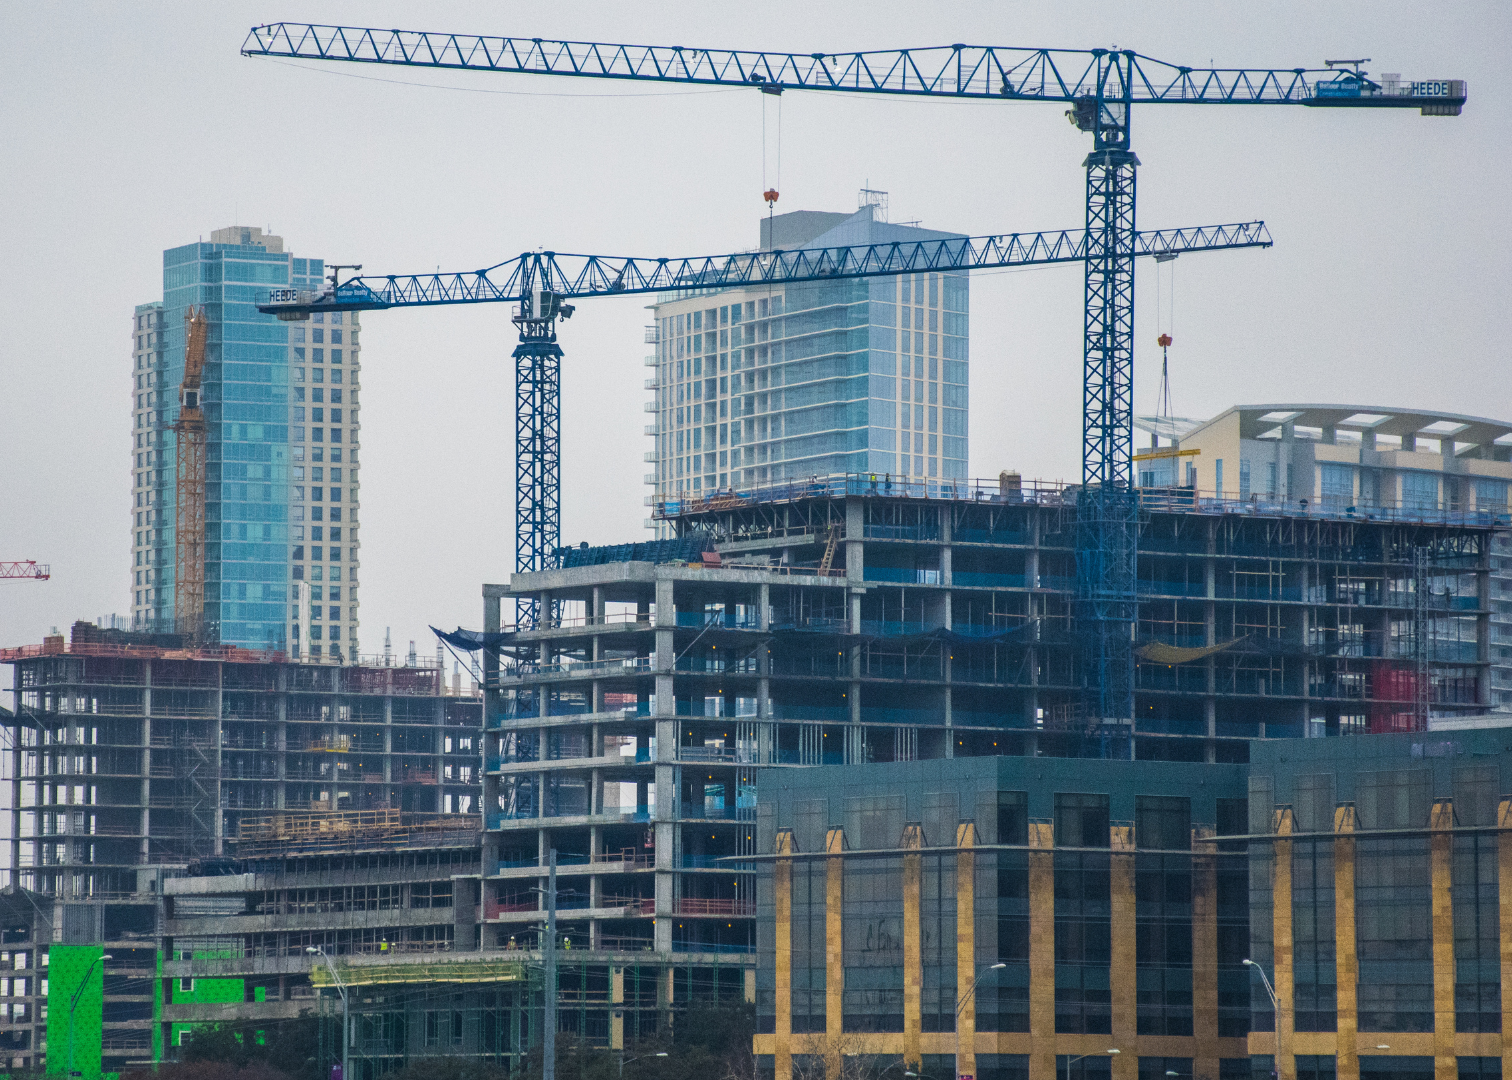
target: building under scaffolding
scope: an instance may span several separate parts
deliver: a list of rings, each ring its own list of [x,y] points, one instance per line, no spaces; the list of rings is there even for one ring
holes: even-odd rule
[[[446,873],[477,873],[476,826],[481,699],[445,692],[436,665],[317,667],[233,647],[188,649],[172,635],[104,634],[78,623],[68,643],[60,635],[35,646],[0,651],[0,661],[13,665],[16,713],[0,717],[0,744],[7,760],[6,883],[15,897],[36,899],[28,947],[14,950],[21,963],[0,987],[0,1058],[25,1067],[43,1048],[41,982],[52,945],[100,947],[103,942],[105,1069],[154,1058],[161,997],[154,999],[164,882],[190,870],[225,873],[241,855],[236,840],[246,834],[249,858],[299,852],[327,825],[336,829],[329,842],[348,843],[375,824],[389,833],[388,846],[430,845],[434,821],[463,821],[470,863],[447,866]]]
[[[1207,498],[1179,488],[1141,493],[1136,715],[1132,724],[1089,724],[1081,707],[1085,688],[1073,627],[1076,489],[1003,478],[997,483],[908,483],[872,475],[832,477],[657,505],[674,538],[639,547],[563,549],[558,567],[485,588],[485,632],[457,640],[485,650],[485,843],[478,946],[486,955],[535,938],[549,851],[559,853],[560,930],[611,973],[628,953],[668,973],[670,1009],[677,1009],[675,974],[749,966],[757,943],[754,874],[740,856],[756,854],[756,773],[770,768],[1005,755],[1244,763],[1255,740],[1314,738],[1422,728],[1429,717],[1483,713],[1487,699],[1488,557],[1497,514],[1471,509],[1334,506]],[[535,600],[543,625],[504,625],[514,599]]]

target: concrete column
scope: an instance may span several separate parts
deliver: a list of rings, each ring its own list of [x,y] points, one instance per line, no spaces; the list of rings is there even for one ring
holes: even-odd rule
[[[616,965],[611,968],[610,1050],[623,1050],[625,1045],[624,1032],[624,967]]]
[[[843,906],[844,836],[841,827],[831,827],[826,833],[825,850],[831,857],[826,859],[826,1030],[825,1051],[827,1076],[837,1078],[842,1076],[840,1048],[844,1038],[843,1027],[844,976],[843,953]]]
[[[1432,808],[1430,821],[1432,891],[1431,900],[1434,1006],[1435,1022],[1433,1039],[1435,1080],[1457,1080],[1458,1072],[1455,1039],[1455,966],[1453,914],[1451,893],[1454,815],[1452,799],[1436,799]]]
[[[1294,979],[1292,909],[1292,842],[1288,839],[1278,839],[1274,845],[1273,913],[1274,989],[1281,1005],[1277,1010],[1275,1021],[1279,1053],[1275,1068],[1277,1080],[1297,1080],[1293,1054],[1293,1016],[1290,1006],[1294,999]],[[1289,837],[1294,830],[1291,807],[1282,807],[1278,808],[1274,831],[1280,836]],[[1339,1039],[1341,1053],[1344,1041],[1341,1007]],[[1343,993],[1341,967],[1339,994]]]
[[[1512,799],[1502,798],[1499,803],[1497,820],[1500,830],[1497,835],[1500,965],[1501,978],[1502,1040],[1503,1077],[1512,1074],[1512,1027],[1512,832],[1508,831],[1512,824]]]
[[[1217,644],[1216,633],[1216,522],[1209,521],[1207,525],[1207,549],[1204,561],[1205,589],[1204,619],[1205,645],[1210,646]],[[1217,656],[1210,656],[1205,659],[1205,710],[1207,743],[1205,749],[1205,759],[1212,763],[1216,757],[1216,678]]]
[[[976,976],[974,903],[975,895],[975,848],[977,836],[974,822],[968,820],[958,824],[954,841],[957,848],[956,887],[956,917],[957,937],[955,993],[958,1002],[968,993]],[[975,1075],[975,997],[973,993],[960,1007],[956,1020],[956,1075]]]
[[[921,1062],[922,964],[921,940],[922,856],[917,853],[923,846],[922,829],[918,824],[905,825],[902,847],[914,853],[903,856],[902,879],[903,929],[903,1000],[904,1020],[903,1055],[905,1067],[918,1071]]]
[[[1359,1080],[1357,995],[1358,969],[1356,946],[1355,891],[1356,844],[1354,834],[1356,825],[1355,808],[1351,803],[1336,807],[1334,827],[1335,837],[1333,846],[1334,864],[1336,959],[1336,1075],[1339,1080]],[[1287,887],[1288,901],[1290,894],[1290,871],[1288,842]],[[1290,926],[1288,921],[1287,958],[1290,964]],[[1279,897],[1280,874],[1278,869],[1275,897]],[[1278,849],[1276,866],[1280,867],[1280,854]],[[1291,1001],[1289,986],[1285,1000]],[[1286,905],[1289,916],[1290,902]]]
[[[1030,1036],[1029,1080],[1056,1080],[1054,916],[1055,912],[1054,883],[1053,824],[1047,821],[1029,823],[1028,881],[1030,926],[1029,941],[1030,986],[1029,990]]]
[[[846,560],[846,580],[859,585],[864,579],[864,502],[858,497],[848,497],[845,502],[845,514],[844,537]]]
[[[776,1062],[776,1076],[791,1077],[792,1033],[791,1029],[792,939],[792,881],[793,863],[791,858],[778,858],[773,867],[773,885],[775,916],[774,988],[774,1046]],[[790,855],[794,849],[792,830],[781,829],[777,832],[775,854]]]
[[[385,696],[383,700],[383,721],[384,725],[383,736],[383,780],[386,786],[393,783],[393,766],[392,762],[393,746],[393,733],[392,729],[393,711],[393,701],[391,696]],[[481,740],[486,752],[488,747],[487,737],[483,736]]]
[[[152,785],[151,764],[154,759],[152,745],[153,713],[152,660],[144,660],[142,664],[144,675],[143,701],[144,705],[144,723],[142,728],[148,766],[141,787],[141,826],[143,835],[139,847],[143,863],[150,862],[150,842],[152,819],[150,794]],[[39,764],[38,789],[44,781],[40,762],[45,749],[39,745],[38,750]],[[42,853],[39,846],[34,843],[34,852],[40,865]],[[170,760],[171,751],[165,749],[162,754],[165,761]],[[14,701],[20,703],[20,692],[18,687]],[[16,666],[17,678],[19,682],[20,667]],[[12,864],[12,868],[19,868],[19,861]],[[13,805],[18,807],[22,805],[19,800]]]
[[[1215,830],[1210,825],[1193,828],[1192,891],[1192,955],[1195,1051],[1193,1057],[1193,1076],[1218,1077],[1220,1064],[1217,1005],[1218,992],[1217,965],[1216,845],[1212,840]]]
[[[1114,824],[1110,830],[1110,929],[1112,945],[1110,968],[1110,985],[1112,989],[1111,1041],[1114,1047],[1138,1046],[1136,998],[1137,985],[1135,861],[1133,827]],[[1112,1058],[1112,1080],[1135,1080],[1138,1074],[1137,1055],[1125,1054]]]

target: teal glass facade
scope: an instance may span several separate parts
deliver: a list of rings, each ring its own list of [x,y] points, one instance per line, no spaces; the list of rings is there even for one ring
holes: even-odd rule
[[[205,570],[205,620],[210,633],[223,644],[287,652],[291,635],[291,507],[290,384],[295,362],[289,325],[255,310],[258,297],[274,287],[320,285],[324,261],[294,258],[256,230],[242,230],[244,243],[193,243],[164,251],[162,304],[138,307],[139,329],[146,310],[159,312],[157,350],[138,356],[136,378],[157,389],[136,399],[133,455],[150,463],[133,508],[137,553],[132,607],[139,627],[166,631],[174,628],[175,482],[178,391],[185,370],[185,315],[195,304],[204,306],[209,322],[202,395],[207,428]]]

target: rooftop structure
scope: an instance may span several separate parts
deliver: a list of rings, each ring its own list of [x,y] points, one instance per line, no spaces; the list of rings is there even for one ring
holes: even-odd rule
[[[1308,506],[1309,512],[1369,516],[1442,515],[1448,519],[1467,512],[1502,526],[1512,525],[1507,506],[1512,477],[1512,423],[1465,415],[1361,405],[1273,404],[1233,407],[1206,422],[1140,417],[1135,425],[1151,435],[1151,449],[1136,454],[1138,482],[1145,489],[1191,488],[1195,500]],[[1489,590],[1490,702],[1512,706],[1512,532],[1502,528],[1492,538]]]
[[[169,249],[163,255],[164,299],[136,306],[132,328],[132,622],[138,629],[175,630],[176,449],[179,389],[185,373],[185,313],[202,306],[210,324],[202,387],[207,441],[204,527],[204,639],[300,657],[352,663],[358,655],[358,416],[359,330],[356,313],[319,315],[292,326],[255,310],[255,294],[271,285],[319,286],[325,269],[322,259],[297,258],[284,250],[283,239],[248,226],[213,230],[211,240]]]

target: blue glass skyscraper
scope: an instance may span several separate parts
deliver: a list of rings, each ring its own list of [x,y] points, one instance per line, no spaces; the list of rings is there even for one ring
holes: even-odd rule
[[[297,258],[284,251],[282,239],[255,228],[237,227],[213,232],[210,239],[164,251],[162,301],[139,305],[134,315],[133,410],[133,618],[138,627],[167,630],[174,627],[175,468],[178,391],[184,372],[185,317],[192,306],[203,306],[210,324],[202,393],[207,429],[205,572],[205,623],[210,638],[224,644],[294,653],[302,658],[340,660],[355,657],[357,645],[356,534],[357,328],[353,318],[344,327],[281,322],[256,310],[257,299],[271,288],[321,285],[324,260]]]

